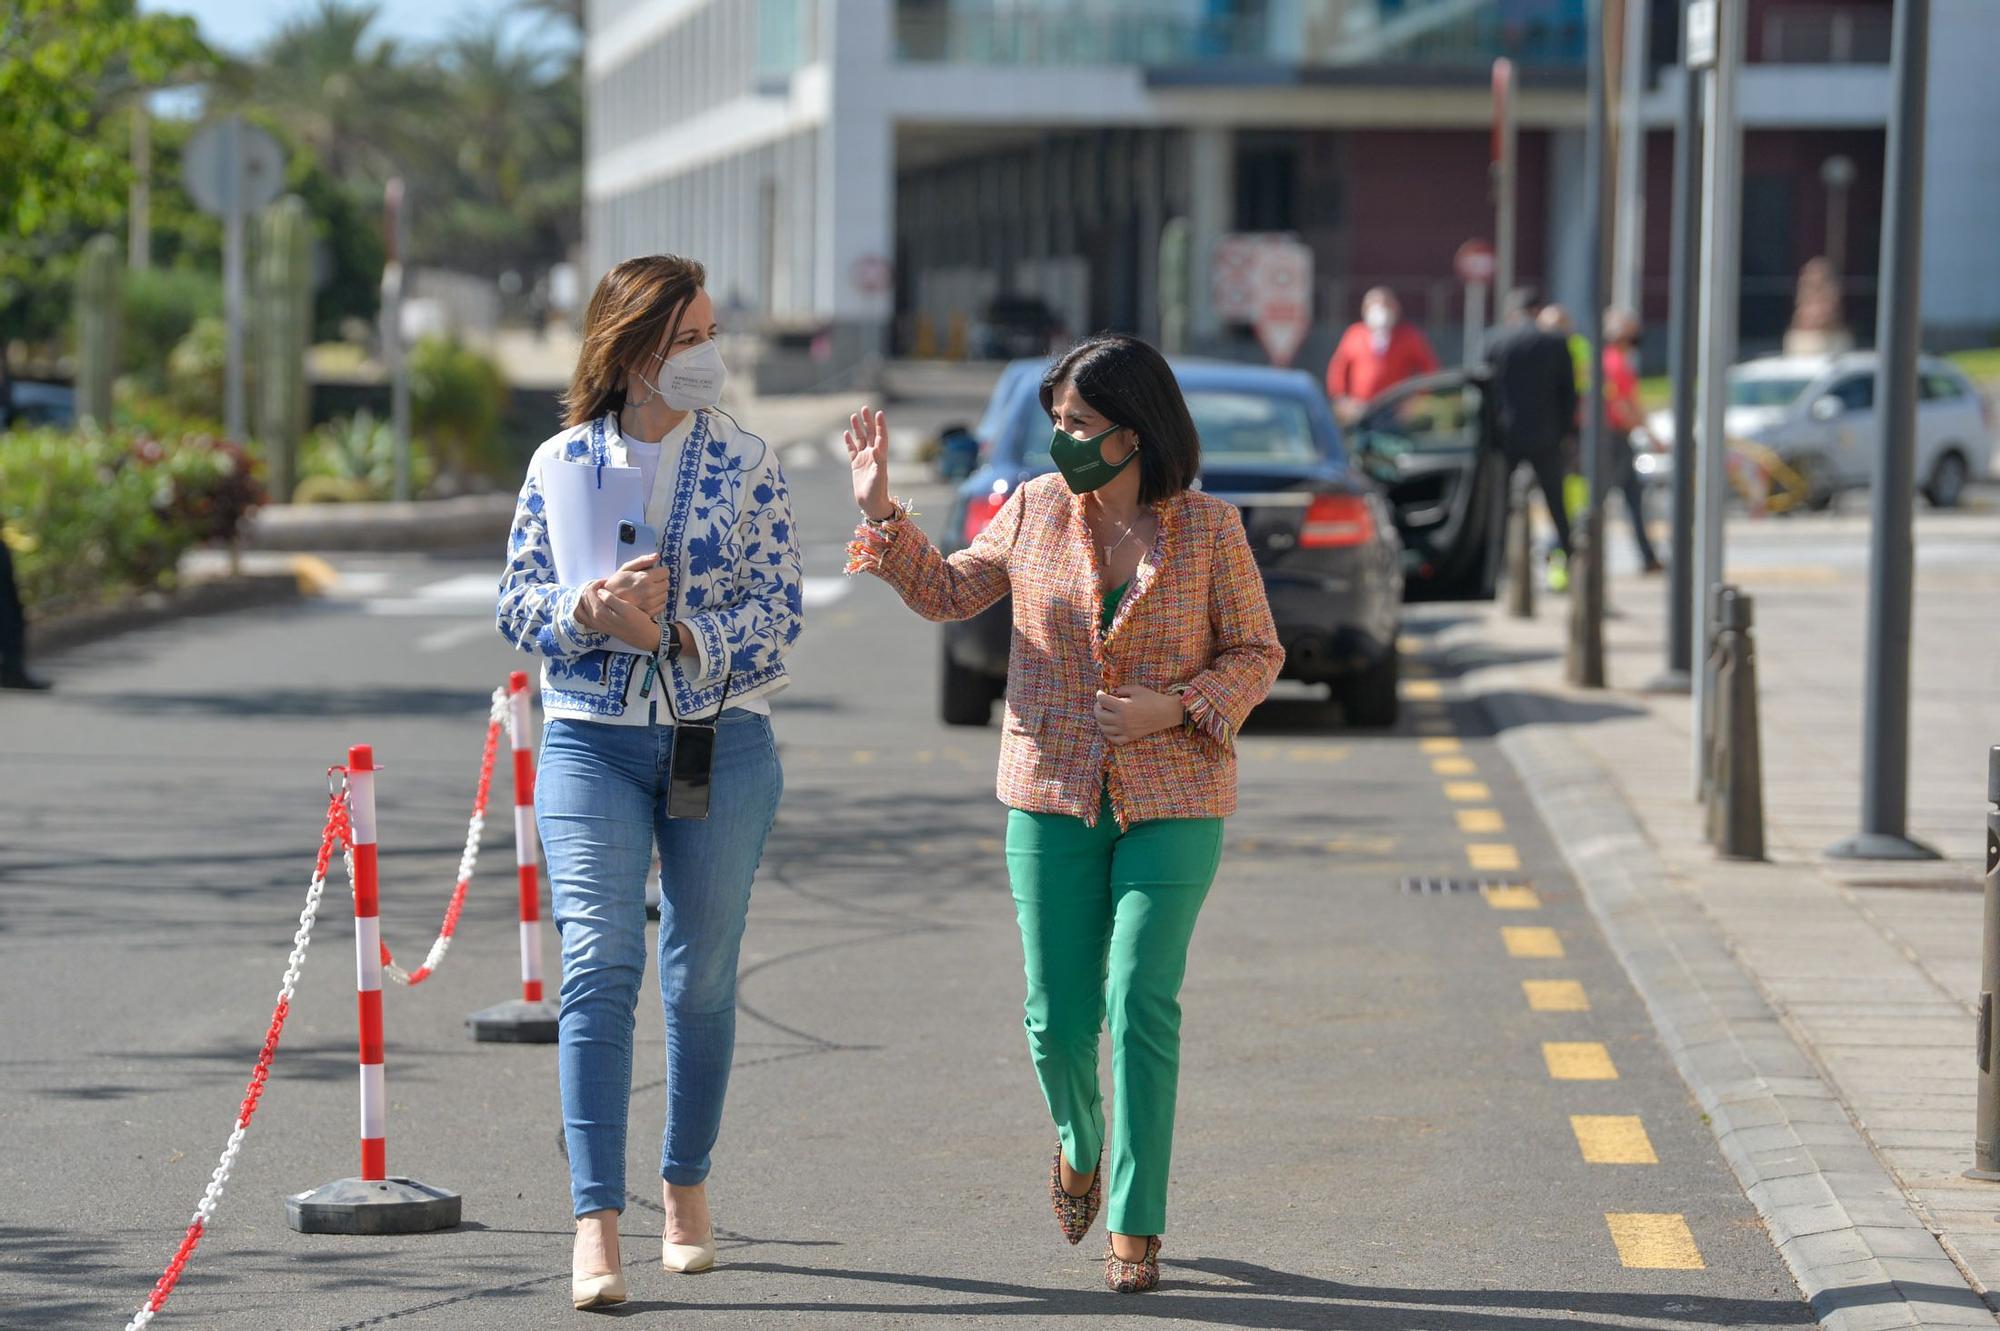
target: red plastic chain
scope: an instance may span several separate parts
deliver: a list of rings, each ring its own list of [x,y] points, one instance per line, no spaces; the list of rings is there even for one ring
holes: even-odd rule
[[[487,812],[502,723],[497,716],[489,721],[472,812],[473,819],[482,824]],[[445,911],[439,934],[440,940],[448,940],[454,935],[471,881],[470,876],[463,876],[456,884]],[[433,968],[427,964],[410,973],[405,982],[410,988],[420,984],[433,974]],[[381,961],[385,968],[395,966],[394,956],[385,940],[381,945]]]
[[[291,1005],[288,996],[280,993],[239,1109],[233,1136],[246,1132],[267,1084],[270,1070]],[[132,1326],[142,1326],[165,1305],[205,1232],[205,1220],[199,1211],[191,1222],[173,1256]],[[322,881],[328,872],[336,848],[344,850],[352,847],[352,832],[344,788],[330,792],[326,819],[314,868],[314,883]],[[328,775],[344,774],[344,768],[331,768]],[[203,1202],[213,1207],[207,1194]],[[219,1197],[219,1185],[213,1193]]]

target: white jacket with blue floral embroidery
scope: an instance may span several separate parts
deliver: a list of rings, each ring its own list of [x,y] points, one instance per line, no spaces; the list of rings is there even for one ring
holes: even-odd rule
[[[609,416],[559,433],[536,450],[517,504],[497,606],[498,631],[517,648],[543,656],[541,691],[544,716],[627,724],[709,717],[720,709],[726,675],[730,705],[775,692],[789,682],[783,660],[802,626],[802,559],[793,525],[789,494],[774,448],[715,413],[701,411],[679,456],[668,513],[661,532],[661,564],[671,575],[663,620],[687,623],[701,648],[698,661],[684,654],[663,671],[670,710],[635,696],[646,659],[607,635],[584,630],[574,617],[580,589],[557,583],[544,506],[542,479],[550,467],[625,464],[616,424]]]

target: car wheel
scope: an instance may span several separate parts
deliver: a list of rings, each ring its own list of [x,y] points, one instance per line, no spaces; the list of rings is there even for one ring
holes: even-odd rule
[[[941,653],[940,717],[943,723],[950,726],[983,727],[989,725],[995,692],[993,681],[985,675],[956,664],[947,646]]]
[[[1338,693],[1348,725],[1367,727],[1385,727],[1394,725],[1399,716],[1399,695],[1400,653],[1393,644],[1380,660],[1346,680],[1339,688]]]
[[[1941,509],[1955,508],[1960,503],[1968,478],[1968,468],[1964,456],[1955,450],[1949,450],[1939,458],[1924,489],[1924,494],[1931,507]]]
[[[1799,501],[1801,506],[1812,512],[1825,512],[1833,506],[1836,498],[1836,489],[1833,483],[1831,463],[1823,454],[1807,453],[1790,460],[1789,465],[1801,477],[1804,492]]]

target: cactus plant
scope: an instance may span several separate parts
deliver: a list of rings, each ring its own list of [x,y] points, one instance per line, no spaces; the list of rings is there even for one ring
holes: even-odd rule
[[[1177,217],[1166,222],[1159,241],[1157,290],[1159,294],[1161,348],[1170,355],[1186,352],[1190,317],[1191,247],[1191,226],[1186,217]]]
[[[77,345],[75,388],[78,415],[105,429],[112,424],[113,383],[117,368],[117,332],[122,320],[119,245],[110,235],[98,234],[83,245],[76,283],[74,309]]]
[[[266,450],[272,496],[282,502],[290,499],[297,475],[298,449],[307,418],[306,352],[312,320],[311,233],[309,216],[303,200],[289,194],[266,210],[262,220],[254,296],[253,322],[258,345],[256,433]]]

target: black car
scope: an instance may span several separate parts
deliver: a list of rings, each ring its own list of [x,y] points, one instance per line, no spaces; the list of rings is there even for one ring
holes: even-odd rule
[[[1455,370],[1404,381],[1371,400],[1347,437],[1360,466],[1386,493],[1402,538],[1406,599],[1412,601],[1491,599],[1494,595],[1507,509],[1507,469],[1496,444],[1494,423],[1484,370]]]
[[[993,298],[981,313],[975,332],[976,354],[987,360],[1045,356],[1063,335],[1062,323],[1050,306],[1039,297],[1020,295],[1001,295]]]
[[[1347,463],[1338,429],[1320,385],[1305,373],[1228,363],[1179,360],[1173,366],[1202,442],[1202,468],[1196,486],[1239,506],[1287,656],[1284,678],[1330,686],[1355,725],[1391,725],[1397,717],[1398,632],[1403,594],[1402,545],[1382,490]],[[1047,451],[1052,426],[1039,401],[1040,361],[1011,364],[999,381],[982,428],[985,462],[960,488],[939,545],[948,554],[970,543],[1022,482],[1054,469]],[[947,725],[986,725],[1005,684],[1011,638],[1011,604],[1004,600],[971,620],[944,625],[941,712]]]
[[[75,424],[76,415],[74,390],[70,385],[21,380],[15,380],[11,386],[11,409],[5,411],[5,419],[0,419],[0,428],[37,425],[67,427]]]

